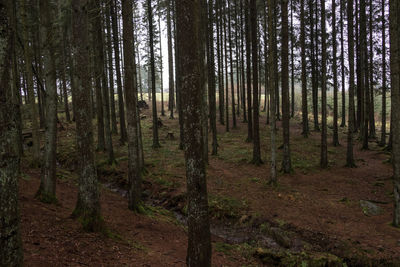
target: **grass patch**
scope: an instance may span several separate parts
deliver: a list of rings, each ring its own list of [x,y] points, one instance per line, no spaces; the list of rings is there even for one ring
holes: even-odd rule
[[[246,202],[247,201],[243,201],[230,197],[213,195],[209,195],[209,208],[210,216],[214,218],[221,219],[239,219],[244,210],[246,210],[248,206]]]

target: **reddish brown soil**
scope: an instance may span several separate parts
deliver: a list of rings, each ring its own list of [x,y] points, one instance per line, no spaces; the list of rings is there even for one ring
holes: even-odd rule
[[[106,189],[101,190],[101,202],[103,216],[110,232],[107,237],[103,234],[89,233],[82,231],[80,223],[70,218],[75,204],[77,193],[77,187],[71,182],[57,182],[57,197],[59,201],[59,205],[44,204],[35,199],[34,195],[39,185],[38,172],[27,170],[26,173],[32,177],[28,180],[21,179],[20,188],[21,223],[25,266],[185,266],[187,235],[184,228],[173,222],[170,218],[157,215],[157,218],[136,214],[128,210],[126,199]],[[244,258],[234,256],[228,257],[222,253],[214,252],[212,260],[215,266],[239,266],[246,263]]]
[[[278,224],[283,228],[294,232],[322,251],[328,251],[344,258],[359,254],[376,260],[398,258],[400,254],[400,230],[391,226],[393,204],[392,195],[391,166],[386,162],[389,156],[372,142],[370,151],[361,151],[357,144],[354,149],[357,168],[350,169],[345,167],[346,135],[341,131],[340,147],[334,148],[329,144],[330,167],[324,171],[319,168],[319,153],[320,133],[313,132],[308,140],[301,139],[299,122],[293,122],[291,126],[291,151],[299,165],[303,156],[308,168],[295,168],[292,174],[278,176],[279,186],[275,189],[266,184],[269,178],[269,129],[265,125],[265,114],[260,120],[263,166],[250,165],[251,153],[247,153],[242,160],[229,161],[229,154],[233,157],[237,149],[244,148],[251,152],[252,145],[244,142],[248,125],[242,123],[242,118],[238,118],[238,129],[231,130],[230,137],[226,135],[224,126],[218,126],[220,156],[211,157],[207,173],[209,195],[227,196],[247,202],[247,208],[241,212],[250,217]],[[70,218],[77,197],[77,186],[74,180],[62,180],[57,182],[57,197],[60,205],[42,204],[33,197],[39,185],[39,171],[27,168],[22,168],[29,178],[20,180],[21,223],[25,265],[30,266],[58,265],[89,266],[185,266],[187,235],[184,228],[169,217],[158,214],[154,216],[134,214],[127,209],[126,199],[103,187],[101,194],[102,213],[111,234],[106,235],[82,232],[80,223]],[[145,151],[147,160],[160,159],[148,167],[150,174],[144,179],[151,182],[158,175],[167,181],[178,182],[168,189],[172,196],[185,192],[184,167],[172,165],[176,159],[150,149]],[[169,120],[164,116],[163,121],[166,126],[160,129],[161,145],[168,150],[177,150],[179,135],[178,120]],[[227,255],[213,250],[213,266],[240,266],[259,263],[236,252]],[[371,217],[364,215],[359,204],[359,200],[370,200],[382,202],[383,214]],[[117,168],[121,180],[126,176],[126,161],[121,161]],[[61,134],[60,139],[63,143],[67,137],[74,138],[69,129]],[[176,141],[165,140],[166,133],[171,131],[175,134]],[[143,131],[145,138],[150,139],[150,131],[145,124]],[[116,146],[116,156],[125,156],[120,147]],[[150,122],[150,109],[146,114]],[[278,149],[278,156],[283,152]]]

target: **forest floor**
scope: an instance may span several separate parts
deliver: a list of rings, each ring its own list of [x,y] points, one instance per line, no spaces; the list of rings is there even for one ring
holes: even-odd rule
[[[357,142],[354,148],[357,168],[344,168],[346,153],[346,128],[340,128],[340,147],[331,146],[331,129],[328,144],[329,169],[319,169],[320,141],[320,132],[312,132],[307,140],[301,136],[300,118],[296,115],[291,122],[291,149],[293,172],[289,174],[278,173],[278,187],[269,187],[269,126],[265,125],[266,113],[261,113],[260,126],[263,166],[251,165],[252,143],[246,143],[247,125],[243,123],[241,117],[237,119],[237,128],[226,132],[224,126],[218,125],[218,136],[219,150],[217,156],[210,156],[207,172],[214,266],[380,266],[400,266],[400,230],[391,226],[393,205],[392,182],[392,169],[389,163],[390,155],[371,140],[369,150],[362,150]],[[185,195],[186,188],[183,152],[178,149],[179,139],[178,119],[171,120],[166,116],[161,118],[164,125],[159,130],[161,148],[152,150],[151,121],[150,110],[145,110],[142,124],[146,171],[143,176],[144,197],[146,205],[145,214],[135,214],[128,210],[125,195],[127,187],[127,146],[119,145],[118,136],[114,136],[114,147],[117,163],[108,166],[105,152],[97,152],[98,173],[101,184],[101,199],[102,213],[108,229],[106,233],[99,234],[83,232],[79,222],[70,218],[77,196],[77,158],[75,154],[75,124],[66,124],[61,117],[64,129],[59,130],[57,160],[57,205],[44,204],[33,198],[40,184],[40,169],[30,167],[30,151],[22,161],[22,177],[20,181],[20,207],[25,266],[57,265],[90,266],[185,266],[187,234],[185,223],[186,206]],[[282,141],[282,131],[278,122],[278,147]],[[282,150],[278,150],[278,170],[282,156]],[[174,140],[167,138],[168,133],[174,133]],[[370,205],[361,207],[360,202]]]

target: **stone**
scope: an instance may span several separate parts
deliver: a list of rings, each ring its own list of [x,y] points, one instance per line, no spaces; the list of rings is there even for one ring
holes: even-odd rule
[[[383,213],[383,208],[382,208],[374,203],[370,201],[362,200],[360,200],[360,205],[364,214],[367,216],[375,216],[379,215]]]

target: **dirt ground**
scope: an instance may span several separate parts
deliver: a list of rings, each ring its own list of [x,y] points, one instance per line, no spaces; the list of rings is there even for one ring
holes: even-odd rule
[[[263,165],[255,166],[251,164],[252,144],[246,143],[247,125],[238,117],[237,127],[226,134],[224,126],[218,126],[219,155],[209,158],[207,174],[212,224],[234,229],[247,229],[248,233],[256,231],[272,238],[279,248],[289,251],[325,252],[335,255],[348,265],[395,265],[399,264],[400,248],[400,230],[391,226],[393,203],[391,169],[388,154],[374,142],[370,142],[370,150],[361,151],[357,142],[354,149],[357,168],[345,168],[346,144],[345,128],[340,131],[340,147],[331,147],[331,136],[328,142],[329,169],[323,170],[319,168],[320,132],[312,132],[308,140],[300,136],[301,127],[298,116],[291,123],[291,145],[293,173],[285,175],[279,172],[277,189],[267,185],[269,174],[269,127],[265,125],[265,113],[261,113],[260,123]],[[20,182],[21,223],[25,265],[30,266],[87,266],[185,266],[187,236],[184,224],[172,213],[178,211],[184,217],[186,207],[184,193],[186,189],[183,153],[178,149],[179,139],[178,121],[162,117],[164,126],[160,128],[160,140],[162,147],[155,151],[151,148],[151,123],[150,110],[144,110],[146,117],[142,121],[146,167],[144,178],[144,197],[156,203],[156,207],[150,207],[148,214],[135,214],[127,209],[127,201],[121,194],[126,186],[127,155],[125,146],[119,145],[118,136],[114,137],[117,165],[106,166],[104,153],[96,154],[101,183],[117,187],[121,190],[111,190],[105,186],[101,186],[101,210],[109,231],[105,234],[84,233],[78,222],[70,218],[77,197],[77,181],[74,160],[74,126],[63,123],[66,129],[59,133],[57,197],[59,205],[44,204],[33,198],[39,185],[40,170],[29,168],[29,156],[23,159],[23,176]],[[213,230],[213,266],[249,266],[275,265],[259,259],[256,252],[266,245],[258,240],[232,238],[234,231],[229,232],[230,238],[219,230]],[[369,200],[382,208],[382,214],[375,216],[366,216],[360,206],[360,200]],[[267,229],[281,228],[283,237]],[[175,140],[167,140],[168,133],[173,133]],[[293,240],[300,240],[303,245],[297,246]],[[278,150],[278,160],[281,159],[282,150]],[[279,128],[278,146],[282,139]]]

